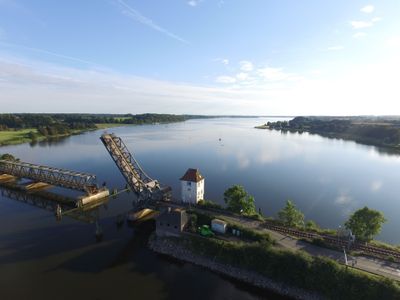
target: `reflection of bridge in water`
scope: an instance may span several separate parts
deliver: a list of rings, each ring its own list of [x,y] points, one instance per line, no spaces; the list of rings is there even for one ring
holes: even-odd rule
[[[13,200],[45,210],[53,213],[56,219],[60,221],[63,216],[82,222],[96,225],[95,234],[97,239],[101,239],[102,235],[102,230],[99,221],[100,214],[99,209],[107,204],[109,200],[108,197],[100,199],[84,205],[80,207],[76,207],[76,199],[51,192],[43,190],[39,190],[32,192],[27,192],[17,185],[12,185],[8,184],[0,187],[1,196]]]

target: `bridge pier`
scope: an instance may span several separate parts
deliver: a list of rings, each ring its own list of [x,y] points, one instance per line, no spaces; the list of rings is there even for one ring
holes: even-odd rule
[[[111,194],[110,193],[108,189],[104,188],[104,189],[99,190],[95,193],[90,195],[86,195],[78,197],[77,206],[79,207],[83,207],[83,206],[88,204],[99,200],[107,197]]]

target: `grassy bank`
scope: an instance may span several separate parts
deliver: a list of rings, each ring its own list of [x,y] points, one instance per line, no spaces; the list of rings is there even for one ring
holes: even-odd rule
[[[36,135],[38,134],[37,129],[33,128],[27,128],[29,129],[14,130],[0,131],[0,146],[18,144],[23,143],[30,142],[32,141],[31,134],[32,133]]]
[[[192,236],[172,240],[200,255],[211,258],[221,263],[257,272],[272,279],[307,290],[318,292],[330,299],[400,299],[400,288],[397,282],[343,266],[330,259],[321,257],[313,257],[303,252],[294,252],[274,248],[268,243],[245,243],[225,241],[214,239],[206,239]]]
[[[15,130],[6,130],[0,131],[0,146],[13,145],[25,143],[35,142],[42,141],[48,138],[58,138],[65,137],[99,129],[104,129],[122,126],[127,126],[130,124],[106,123],[99,123],[95,124],[96,128],[80,129],[72,130],[68,133],[58,134],[46,136],[40,134],[36,128],[30,128]]]

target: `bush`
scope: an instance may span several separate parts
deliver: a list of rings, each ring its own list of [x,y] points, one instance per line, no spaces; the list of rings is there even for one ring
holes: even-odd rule
[[[349,269],[328,258],[322,257],[313,257],[306,253],[302,252],[294,252],[286,250],[279,250],[260,242],[250,244],[224,241],[215,239],[206,239],[195,237],[188,237],[183,240],[186,246],[194,252],[215,259],[220,262],[239,267],[255,271],[272,279],[301,288],[318,292],[324,296],[331,299],[362,299],[366,300],[371,299],[400,299],[400,288],[398,284],[392,280],[364,273],[357,270]]]
[[[200,200],[198,203],[198,205],[206,208],[219,209],[221,210],[224,209],[221,205],[209,200]]]
[[[271,244],[273,243],[273,240],[270,235],[266,232],[262,232],[252,229],[248,228],[235,224],[228,224],[228,227],[231,232],[233,230],[231,229],[239,230],[241,233],[241,237],[242,237],[249,240],[257,242],[265,242]]]

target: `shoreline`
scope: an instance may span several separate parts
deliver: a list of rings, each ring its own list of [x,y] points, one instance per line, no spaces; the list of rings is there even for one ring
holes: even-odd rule
[[[2,147],[19,145],[27,143],[37,143],[42,142],[48,140],[56,139],[60,139],[73,136],[82,134],[88,132],[99,130],[103,130],[111,128],[127,126],[134,125],[132,124],[108,124],[110,125],[106,124],[96,124],[96,128],[92,128],[76,130],[70,133],[66,134],[60,134],[49,136],[42,136],[44,135],[39,136],[34,140],[28,137],[24,136],[17,139],[13,139],[13,138],[0,142],[0,148]],[[25,129],[21,130],[0,131],[1,132],[7,132],[14,133],[17,135],[22,132],[27,131]],[[31,131],[36,131],[36,129],[32,129]]]
[[[171,241],[170,239],[158,237],[153,233],[150,237],[148,243],[148,247],[153,251],[159,254],[165,255],[181,261],[193,264],[207,269],[213,272],[217,273],[261,289],[270,291],[279,295],[296,299],[309,299],[313,300],[326,299],[314,292],[307,291],[303,289],[292,287],[286,284],[275,281],[253,271],[246,270],[214,261],[211,259],[194,253],[188,249]]]

